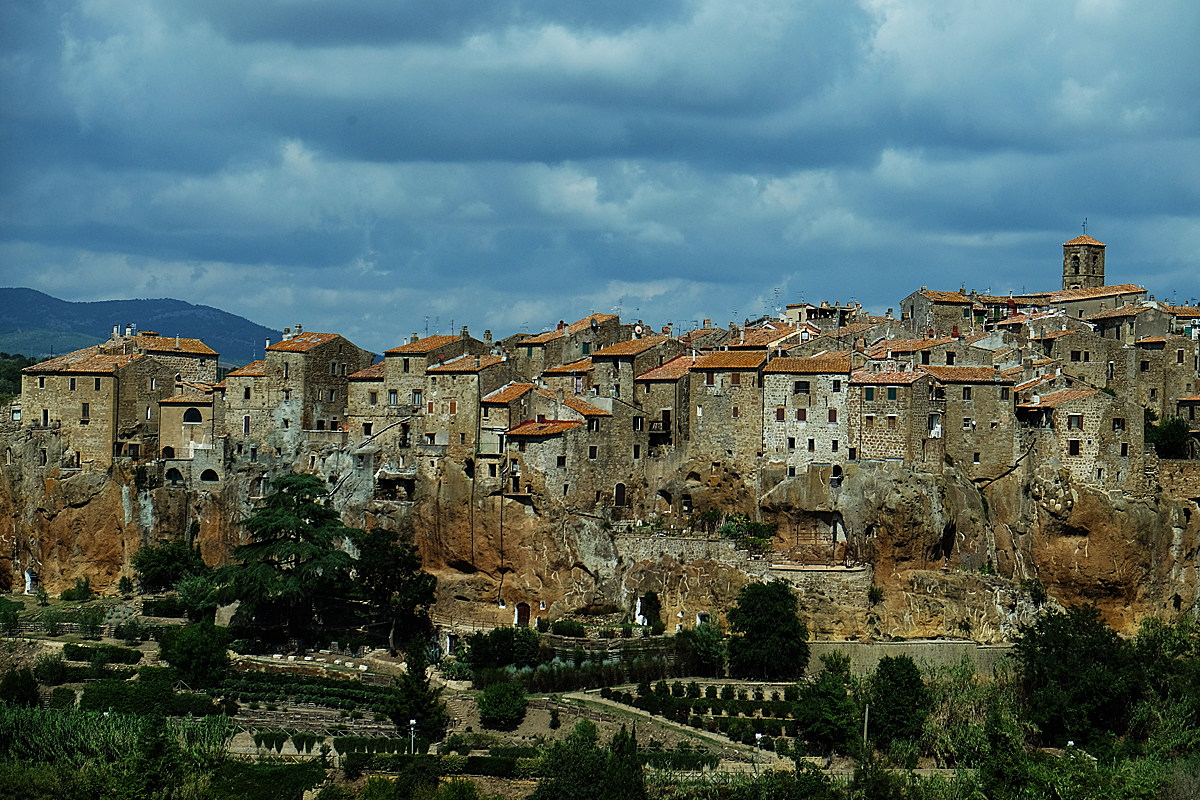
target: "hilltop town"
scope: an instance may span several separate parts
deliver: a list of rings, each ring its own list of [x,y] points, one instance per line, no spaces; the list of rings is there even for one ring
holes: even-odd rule
[[[863,564],[899,576],[901,566],[991,572],[1068,589],[1038,556],[1039,532],[1097,538],[1105,513],[1090,511],[1096,531],[1072,513],[1083,497],[1114,504],[1200,497],[1196,434],[1200,432],[1200,308],[1165,304],[1138,285],[1105,283],[1105,244],[1083,235],[1063,245],[1062,288],[1014,297],[919,288],[879,317],[852,303],[790,304],[779,316],[681,331],[598,313],[535,335],[414,335],[378,357],[340,335],[292,327],[257,360],[218,378],[218,354],[194,337],[117,326],[107,342],[27,367],[9,431],[8,470],[42,487],[86,473],[137,474],[136,498],[123,498],[126,534],[97,569],[45,542],[32,515],[13,514],[13,582],[27,569],[45,581],[70,581],[72,570],[91,569],[95,586],[116,583],[138,543],[172,535],[170,525],[221,528],[205,540],[205,558],[220,562],[236,539],[236,521],[283,471],[307,471],[327,479],[332,501],[358,525],[403,528],[439,575],[442,615],[528,622],[530,616],[565,613],[615,594],[638,595],[640,582],[658,581],[680,626],[719,608],[719,591],[696,588],[720,574],[720,562],[737,558],[742,581],[773,562],[847,569]],[[704,538],[703,521],[736,512],[774,526],[770,544],[723,550],[677,544]],[[1161,454],[1145,443],[1147,421],[1183,420],[1191,434],[1181,454]],[[1195,598],[1194,573],[1160,592],[1135,617],[1174,594],[1175,609]],[[677,543],[650,555],[620,538],[640,531]],[[905,517],[923,531],[906,551],[887,515]],[[1114,602],[1128,604],[1140,574],[1123,574]],[[914,508],[899,512],[886,493],[916,494]],[[831,631],[849,634],[866,616],[829,623]],[[635,578],[628,569],[648,560],[656,565]],[[871,494],[885,477],[894,488]],[[1191,514],[1178,529],[1193,534]]]

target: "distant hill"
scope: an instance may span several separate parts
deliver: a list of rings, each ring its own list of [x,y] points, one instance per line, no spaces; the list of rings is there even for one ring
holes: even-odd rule
[[[28,288],[0,288],[0,351],[38,357],[60,354],[104,341],[110,336],[114,326],[136,325],[139,330],[153,330],[165,337],[179,335],[201,339],[219,353],[221,362],[240,365],[263,356],[265,340],[280,341],[281,333],[218,309],[168,298],[101,301],[81,303],[64,301]]]

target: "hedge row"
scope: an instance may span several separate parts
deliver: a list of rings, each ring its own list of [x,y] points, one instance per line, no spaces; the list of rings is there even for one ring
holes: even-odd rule
[[[169,597],[158,599],[148,599],[143,601],[142,612],[143,616],[170,618],[186,617],[186,609],[179,599],[174,597]]]
[[[63,655],[66,660],[78,662],[92,662],[98,655],[109,663],[116,664],[132,665],[138,663],[143,655],[142,651],[112,645],[82,646],[67,642],[63,647]]]

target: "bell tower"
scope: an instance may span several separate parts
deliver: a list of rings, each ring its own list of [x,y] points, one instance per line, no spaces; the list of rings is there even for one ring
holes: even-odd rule
[[[1104,262],[1106,245],[1085,234],[1063,244],[1063,279],[1062,286],[1063,290],[1082,288],[1096,288],[1105,286],[1105,269]]]

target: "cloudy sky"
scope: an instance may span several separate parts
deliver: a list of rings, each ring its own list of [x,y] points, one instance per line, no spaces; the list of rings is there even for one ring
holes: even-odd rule
[[[446,0],[4,0],[0,13],[0,285],[28,286],[71,301],[166,296],[217,306],[270,326],[338,331],[379,352],[414,331],[531,332],[599,310],[687,328],[706,316],[726,325],[794,301],[854,300],[881,312],[921,285],[1006,292],[1053,288],[1061,281],[1061,244],[1084,231],[1106,243],[1108,282],[1138,282],[1160,297],[1200,298],[1200,5],[1194,0],[746,0]]]

